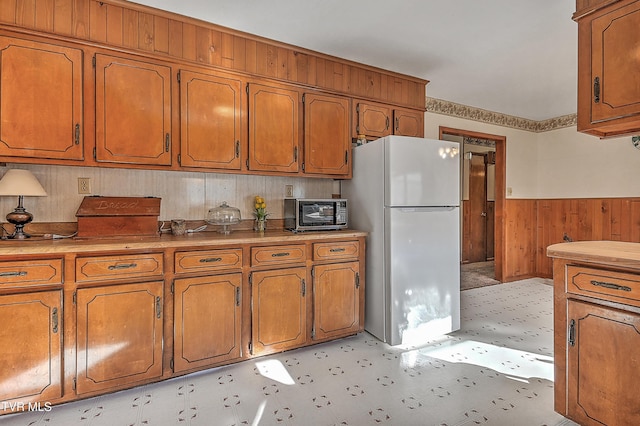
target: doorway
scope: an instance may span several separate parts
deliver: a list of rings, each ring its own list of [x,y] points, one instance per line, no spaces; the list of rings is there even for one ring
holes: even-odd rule
[[[460,142],[463,149],[461,172],[467,171],[468,181],[461,176],[461,182],[466,183],[461,188],[462,199],[461,204],[461,259],[467,264],[481,265],[485,271],[488,264],[492,266],[490,273],[492,277],[501,282],[504,275],[503,267],[504,263],[503,241],[504,229],[503,219],[504,215],[506,162],[506,136],[501,136],[440,126],[439,131],[439,139]]]
[[[479,152],[468,150],[464,154],[463,186],[467,186],[463,192],[462,207],[462,250],[461,257],[462,263],[473,263],[494,261],[494,190],[492,179],[494,175],[492,168],[495,164],[493,160],[495,151]]]

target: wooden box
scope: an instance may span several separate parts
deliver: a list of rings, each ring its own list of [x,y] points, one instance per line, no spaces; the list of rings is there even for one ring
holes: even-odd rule
[[[161,199],[154,197],[116,197],[86,196],[83,200],[76,214],[78,224],[77,237],[139,236],[148,235],[159,235],[158,219]]]

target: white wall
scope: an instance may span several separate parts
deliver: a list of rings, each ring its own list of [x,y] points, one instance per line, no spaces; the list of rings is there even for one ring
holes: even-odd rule
[[[274,218],[282,218],[283,202],[286,184],[294,184],[294,197],[307,197],[330,198],[334,187],[332,179],[299,178],[188,172],[79,167],[7,164],[7,167],[0,167],[0,177],[4,174],[8,168],[21,168],[31,170],[48,193],[48,197],[25,197],[24,204],[25,208],[34,215],[34,222],[76,222],[75,214],[84,196],[77,193],[77,177],[90,177],[92,181],[92,194],[107,196],[153,196],[162,198],[161,205],[160,220],[169,220],[175,218],[182,218],[190,220],[204,220],[209,208],[217,206],[225,200],[229,205],[240,208],[242,219],[252,219],[253,196],[262,195],[267,203],[267,209]],[[4,222],[4,216],[17,206],[17,197],[0,197],[0,222]]]
[[[425,113],[425,138],[438,138],[439,126],[443,126],[504,136],[507,138],[506,162],[506,188],[512,188],[512,194],[505,198],[543,199],[548,198],[640,197],[640,151],[631,145],[631,136],[603,140],[577,132],[575,126],[547,132],[536,133],[432,113]]]
[[[602,140],[596,137],[578,133],[574,127],[539,134],[537,144],[538,185],[537,198],[640,197],[640,151],[631,145],[631,136]]]

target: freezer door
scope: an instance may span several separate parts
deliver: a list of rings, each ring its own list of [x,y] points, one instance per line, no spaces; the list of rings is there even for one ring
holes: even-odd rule
[[[386,241],[387,283],[388,296],[387,301],[390,312],[386,325],[386,335],[388,343],[392,345],[409,345],[422,343],[434,337],[460,329],[460,290],[459,207],[448,208],[385,208]]]
[[[454,142],[408,137],[390,136],[384,138],[386,179],[385,186],[385,206],[457,206],[460,202],[460,165],[459,144]]]

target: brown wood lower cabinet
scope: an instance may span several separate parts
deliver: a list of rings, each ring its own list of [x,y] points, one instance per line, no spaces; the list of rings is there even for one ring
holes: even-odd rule
[[[297,268],[291,268],[252,272],[251,279],[252,289],[251,293],[252,307],[252,354],[256,355],[277,352],[304,345],[307,341],[307,298],[306,294],[307,270],[304,266]]]
[[[550,245],[548,249],[549,256],[554,258],[554,387],[555,411],[584,426],[607,425],[640,425],[640,413],[637,393],[634,388],[640,381],[640,244],[610,241],[582,241]]]
[[[360,285],[359,262],[342,263],[313,266],[313,304],[314,308],[313,333],[314,340],[321,340],[356,333],[359,327],[359,310],[360,300],[359,293]]]
[[[1,416],[32,403],[53,405],[158,381],[180,375],[355,334],[363,330],[365,233],[351,230],[302,234],[270,230],[265,233],[238,231],[222,238],[218,234],[140,239],[123,237],[117,241],[98,240],[95,245],[85,239],[38,242],[18,246],[27,253],[17,256],[13,241],[0,244],[0,395]]]
[[[640,347],[640,315],[578,301],[568,300],[569,340],[567,369],[569,373],[567,386],[568,416],[582,425],[640,425],[640,413],[637,393],[633,390],[640,381],[640,359],[637,352]]]
[[[62,318],[61,314],[62,300],[60,290],[4,295],[0,297],[0,344],[2,348],[0,352],[0,401],[7,402],[13,401],[26,404],[37,401],[50,401],[62,396],[61,374],[62,370]],[[2,410],[6,410],[9,405],[5,404]]]
[[[77,289],[77,394],[113,388],[162,376],[163,330],[163,281],[132,284],[109,285]]]
[[[207,277],[177,279],[174,284],[174,371],[178,372],[237,359],[241,357],[241,307],[240,303],[242,276],[241,272]]]

